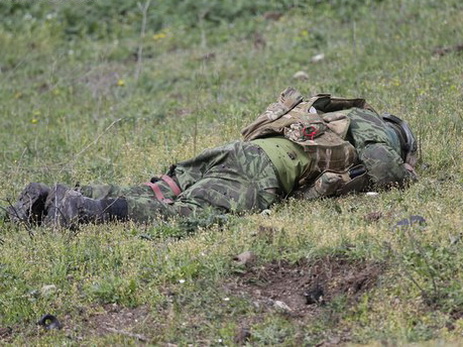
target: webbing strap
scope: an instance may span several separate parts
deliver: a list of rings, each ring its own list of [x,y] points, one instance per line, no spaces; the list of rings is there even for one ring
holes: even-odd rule
[[[143,183],[148,186],[152,189],[154,193],[156,198],[160,201],[166,203],[170,203],[174,202],[170,199],[166,199],[159,186],[155,183],[149,182]]]
[[[157,183],[148,182],[144,183],[144,184],[150,187],[153,191],[157,199],[162,202],[170,204],[173,203],[173,200],[165,197]],[[176,196],[177,196],[181,193],[181,189],[180,188],[175,182],[172,178],[166,175],[164,175],[160,178],[165,182],[166,182],[174,194]]]
[[[177,196],[181,193],[181,189],[171,177],[167,175],[163,175],[161,178],[162,180],[168,184],[175,196]]]

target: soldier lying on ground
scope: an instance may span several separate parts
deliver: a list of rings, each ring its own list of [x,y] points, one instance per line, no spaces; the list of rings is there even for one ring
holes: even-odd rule
[[[288,87],[281,94],[277,102],[272,104],[251,124],[241,131],[245,141],[238,141],[219,147],[206,150],[196,157],[173,165],[165,175],[152,178],[150,182],[132,187],[122,187],[113,185],[85,186],[72,188],[59,184],[51,187],[38,183],[30,183],[22,192],[17,203],[7,209],[9,217],[13,221],[74,228],[79,224],[132,220],[138,222],[149,222],[160,217],[192,217],[206,209],[212,209],[216,214],[266,210],[280,200],[291,196],[308,199],[327,197],[372,189],[381,189],[391,187],[402,187],[417,177],[414,170],[417,158],[417,145],[414,137],[406,122],[390,114],[380,115],[362,99],[343,99],[321,94],[304,100],[299,92]]]

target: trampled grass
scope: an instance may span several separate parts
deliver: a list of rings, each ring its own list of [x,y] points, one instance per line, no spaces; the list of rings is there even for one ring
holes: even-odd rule
[[[6,207],[29,181],[134,185],[166,170],[174,162],[188,158],[209,147],[239,138],[239,130],[250,122],[290,84],[305,94],[328,93],[348,97],[363,97],[380,112],[392,112],[406,119],[419,136],[422,158],[418,170],[421,179],[407,190],[382,192],[377,196],[358,195],[313,202],[291,200],[273,208],[271,215],[231,216],[225,224],[192,231],[174,221],[157,226],[126,223],[83,227],[77,233],[37,228],[31,230],[0,221],[0,344],[170,344],[185,345],[253,344],[312,345],[323,342],[340,343],[458,343],[463,330],[463,309],[461,240],[463,195],[462,145],[463,63],[461,49],[463,33],[463,7],[457,0],[396,1],[328,2],[284,10],[281,17],[258,15],[213,25],[204,23],[195,27],[177,24],[160,30],[148,21],[144,37],[139,36],[140,16],[130,17],[109,35],[102,25],[98,36],[69,34],[59,15],[39,18],[23,13],[11,15],[17,22],[0,22],[0,88],[1,204]],[[235,290],[232,284],[249,275],[250,266],[237,264],[232,258],[246,250],[255,254],[252,270],[264,272],[272,262],[310,262],[328,255],[340,261],[382,264],[383,271],[371,289],[340,293],[324,305],[315,305],[312,313],[300,317],[257,297],[256,291]],[[35,324],[44,313],[54,314],[63,323],[63,330],[46,330]],[[394,227],[397,222],[414,214],[426,218],[426,224],[406,229]],[[297,70],[307,72],[308,80],[293,79]],[[136,58],[142,44],[143,60]],[[311,61],[318,54],[324,54],[320,61]],[[157,11],[153,2],[149,11]]]

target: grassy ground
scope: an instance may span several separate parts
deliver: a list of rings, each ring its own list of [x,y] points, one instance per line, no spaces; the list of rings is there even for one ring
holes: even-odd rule
[[[462,149],[463,68],[461,48],[463,6],[456,0],[395,1],[329,2],[213,24],[200,20],[194,27],[177,24],[157,30],[149,17],[144,30],[139,8],[128,12],[127,21],[95,29],[100,35],[69,32],[56,9],[34,18],[35,12],[9,15],[0,28],[0,70],[1,193],[3,207],[13,200],[28,181],[46,182],[136,184],[164,171],[172,163],[198,154],[202,149],[240,138],[238,133],[288,85],[296,87],[305,95],[322,92],[348,97],[365,97],[378,111],[399,114],[409,122],[420,138],[422,157],[418,170],[421,180],[405,191],[390,190],[375,197],[360,195],[315,202],[289,201],[274,208],[270,216],[252,215],[230,218],[225,225],[199,229],[193,233],[175,221],[159,227],[128,224],[83,227],[78,233],[28,228],[0,222],[0,344],[79,344],[96,345],[148,343],[186,345],[280,344],[284,345],[413,343],[458,344],[463,330],[463,256],[461,252],[463,186]],[[46,330],[35,323],[45,313],[56,315],[64,327],[59,330]],[[409,228],[394,228],[395,223],[414,214],[424,217],[427,223]],[[308,305],[307,299],[317,285],[323,289],[323,297]],[[245,263],[233,258],[248,250],[253,258]],[[297,71],[306,71],[307,80],[292,78]],[[147,13],[157,11],[153,2]],[[321,61],[311,58],[323,54]]]

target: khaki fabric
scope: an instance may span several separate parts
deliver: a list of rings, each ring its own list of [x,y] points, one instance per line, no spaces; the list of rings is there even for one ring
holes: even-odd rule
[[[281,94],[290,100],[291,108],[287,107],[287,112],[283,113],[284,107],[277,108],[279,112],[273,112],[274,104],[269,105],[266,111],[259,116],[255,121],[241,131],[246,141],[275,136],[283,136],[302,147],[313,164],[298,179],[298,185],[303,185],[312,180],[325,170],[340,171],[345,171],[357,162],[357,154],[353,145],[344,139],[350,124],[350,120],[343,111],[355,105],[368,107],[364,99],[347,99],[332,98],[328,95],[321,94],[304,101],[300,98],[300,94],[292,88],[287,88]],[[330,103],[332,99],[335,106]]]
[[[277,112],[273,112],[274,106],[270,105],[267,110],[258,116],[257,120],[242,130],[243,138],[248,141],[276,136],[283,136],[302,147],[312,164],[307,169],[299,178],[297,185],[303,189],[311,189],[317,179],[318,191],[312,196],[323,196],[319,192],[325,191],[328,195],[330,189],[334,192],[343,192],[341,185],[347,184],[346,173],[349,169],[358,164],[364,165],[366,173],[360,182],[366,187],[384,188],[393,185],[401,186],[413,178],[405,167],[404,162],[400,155],[400,144],[394,134],[388,130],[386,124],[376,111],[363,98],[341,98],[333,97],[329,94],[319,94],[307,99],[299,98],[300,94],[292,88],[286,88],[279,97],[284,96],[290,107],[279,107]],[[357,178],[354,190],[358,190],[360,180]]]
[[[269,137],[271,138],[257,139],[250,142],[262,148],[274,165],[282,187],[287,194],[292,192],[302,174],[310,169],[309,166],[313,163],[308,156],[307,156],[302,147],[289,140],[284,137]]]

